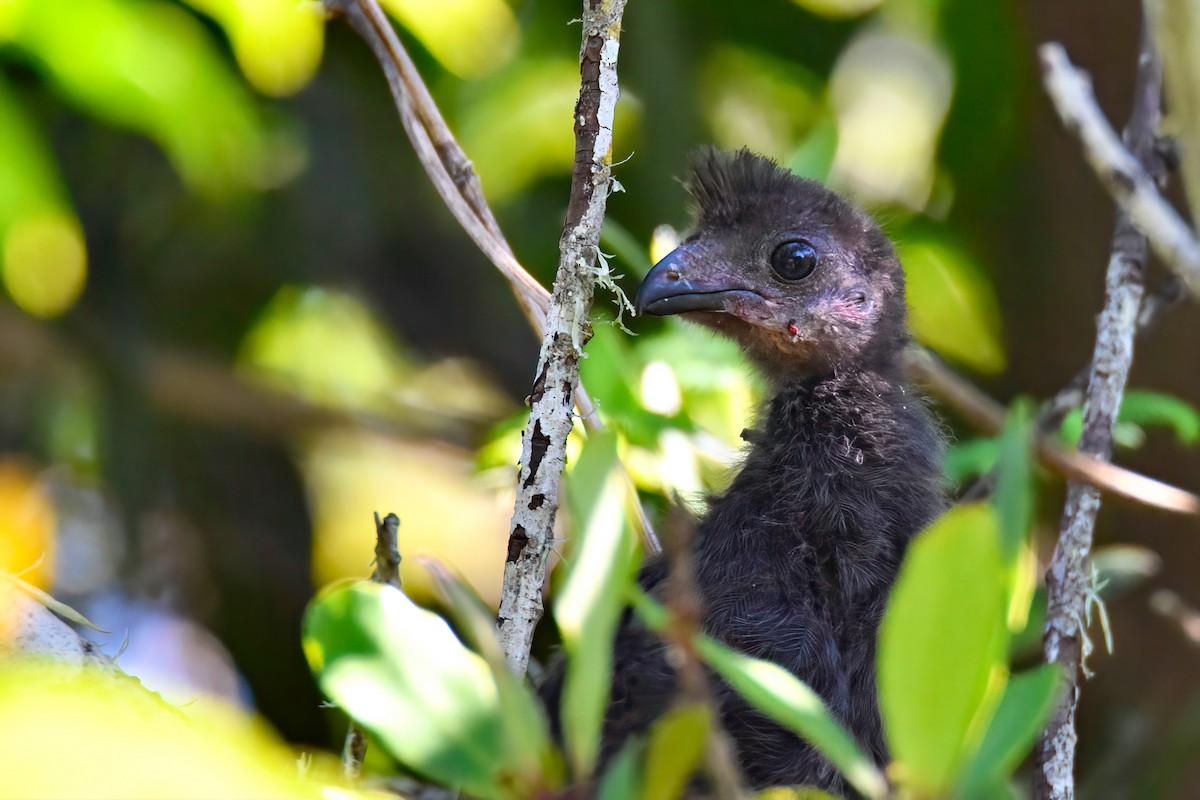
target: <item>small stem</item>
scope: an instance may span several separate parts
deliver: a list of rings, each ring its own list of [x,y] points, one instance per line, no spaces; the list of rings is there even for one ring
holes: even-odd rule
[[[398,529],[401,522],[396,514],[390,513],[381,521],[377,512],[374,516],[376,528],[375,567],[371,578],[373,582],[387,584],[401,590],[400,566],[401,560],[398,545]],[[359,778],[367,749],[367,742],[364,729],[352,719],[348,728],[342,753],[343,773],[346,778],[353,781]]]

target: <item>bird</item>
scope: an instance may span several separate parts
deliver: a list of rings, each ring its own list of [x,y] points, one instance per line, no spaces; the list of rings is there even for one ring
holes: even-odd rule
[[[762,155],[705,148],[694,155],[683,184],[694,201],[691,233],[646,275],[634,301],[639,316],[676,315],[733,340],[763,375],[767,389],[737,474],[724,491],[710,498],[692,536],[694,580],[702,603],[700,628],[708,635],[744,653],[781,665],[813,688],[870,757],[883,766],[888,758],[877,698],[875,666],[877,639],[883,613],[908,543],[949,505],[942,465],[946,436],[927,403],[906,381],[900,357],[909,340],[904,275],[892,243],[870,216],[820,183],[797,176]],[[754,787],[810,785],[841,796],[851,791],[831,763],[809,743],[765,717],[724,684],[714,680],[713,696],[745,780]],[[601,764],[611,758],[631,735],[643,733],[675,702],[679,686],[665,644],[627,612],[614,637],[611,693],[602,733]],[[667,564],[660,558],[644,566],[637,580],[650,595],[664,597],[669,579]],[[562,673],[551,672],[541,692],[550,709],[556,708]]]

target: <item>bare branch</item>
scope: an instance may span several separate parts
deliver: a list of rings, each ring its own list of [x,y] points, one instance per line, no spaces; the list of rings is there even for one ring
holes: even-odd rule
[[[530,397],[531,412],[523,440],[521,468],[510,534],[499,619],[499,638],[510,668],[517,676],[525,674],[534,631],[543,613],[542,588],[551,547],[567,438],[573,425],[572,397],[578,382],[578,363],[590,329],[587,319],[597,275],[596,267],[600,233],[610,188],[611,148],[614,112],[619,90],[616,71],[621,17],[626,0],[585,0],[582,19],[581,88],[575,111],[575,165],[563,233],[560,242],[560,260],[536,377]]]
[[[668,565],[667,591],[663,601],[673,616],[673,622],[662,635],[671,650],[679,681],[679,702],[704,706],[718,710],[706,669],[694,646],[695,637],[700,632],[703,615],[703,599],[695,577],[693,540],[695,532],[695,521],[687,516],[680,498],[676,497],[674,507],[664,525],[664,555]],[[718,714],[714,713],[706,742],[704,770],[712,782],[714,797],[718,800],[738,800],[746,796],[746,782],[738,763],[735,747]]]
[[[1130,371],[1143,296],[1148,249],[1147,237],[1178,236],[1180,227],[1188,240],[1169,245],[1160,237],[1156,249],[1165,249],[1177,259],[1175,267],[1197,292],[1200,269],[1189,279],[1187,270],[1200,266],[1200,248],[1193,257],[1179,248],[1197,246],[1189,230],[1159,194],[1150,172],[1163,172],[1154,148],[1161,115],[1161,70],[1149,32],[1144,32],[1138,66],[1133,111],[1125,132],[1125,143],[1136,156],[1121,146],[1091,99],[1087,80],[1071,66],[1060,46],[1046,45],[1041,50],[1046,85],[1067,125],[1077,127],[1090,161],[1119,204],[1106,278],[1105,306],[1101,314],[1083,408],[1083,430],[1079,451],[1103,462],[1111,457],[1114,426]],[[1082,482],[1070,483],[1056,548],[1046,576],[1048,601],[1044,640],[1045,661],[1060,665],[1068,685],[1046,726],[1037,754],[1036,796],[1048,800],[1071,800],[1075,789],[1074,770],[1076,742],[1075,715],[1087,638],[1083,628],[1088,598],[1095,590],[1090,558],[1095,522],[1100,504],[1099,490]],[[1070,108],[1084,116],[1071,117]],[[1189,267],[1185,259],[1197,258]]]
[[[1137,230],[1146,236],[1155,254],[1184,281],[1193,297],[1200,300],[1200,245],[1191,229],[1178,213],[1162,196],[1145,168],[1122,144],[1099,108],[1092,93],[1090,78],[1070,62],[1063,48],[1054,42],[1039,47],[1044,84],[1064,125],[1080,138],[1085,157],[1109,193]]]
[[[387,79],[397,110],[420,162],[451,213],[480,249],[508,280],[519,304],[537,335],[544,338],[551,295],[518,262],[484,198],[479,180],[470,162],[450,131],[408,54],[375,0],[326,0],[325,7],[332,13],[343,15],[351,26],[367,43],[375,54]],[[574,400],[583,423],[589,430],[603,430],[603,424],[583,385],[576,382]],[[658,553],[662,549],[640,504],[636,504],[642,544],[649,553]]]
[[[1036,455],[1042,465],[1067,479],[1088,484],[1136,502],[1174,512],[1192,514],[1200,514],[1200,497],[1156,480],[1080,452],[1063,447],[1047,437],[1040,437],[1036,442]],[[948,405],[963,415],[970,424],[988,434],[999,434],[1007,413],[1005,407],[922,349],[914,347],[905,352],[906,367],[915,378]]]
[[[398,532],[400,521],[395,513],[390,513],[381,521],[377,512],[374,516],[376,528],[375,567],[371,580],[401,589],[402,585],[399,571],[401,559],[398,546]],[[342,756],[344,777],[355,781],[360,775],[367,748],[367,742],[364,729],[355,721],[351,720],[346,735]]]

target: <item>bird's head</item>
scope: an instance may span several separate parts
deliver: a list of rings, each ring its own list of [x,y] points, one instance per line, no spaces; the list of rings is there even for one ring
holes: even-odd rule
[[[635,300],[639,315],[680,315],[730,336],[773,377],[785,379],[838,369],[885,365],[906,340],[906,317],[903,273],[889,240],[866,214],[815,181],[799,178],[768,159],[743,150],[732,154],[709,148],[694,157],[690,173],[684,182],[695,203],[695,225],[691,236],[650,270]]]

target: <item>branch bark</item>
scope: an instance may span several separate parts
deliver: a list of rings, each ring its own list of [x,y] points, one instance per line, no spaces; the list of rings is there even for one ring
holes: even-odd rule
[[[344,16],[347,22],[368,44],[376,56],[386,77],[399,115],[420,162],[451,213],[480,249],[508,280],[521,308],[538,336],[545,337],[552,296],[519,263],[498,225],[483,195],[481,185],[471,163],[453,136],[408,54],[375,0],[324,0],[328,13]],[[585,388],[576,381],[574,399],[584,425],[591,430],[603,430],[603,425]],[[636,504],[642,544],[650,554],[661,552],[661,546],[640,504]],[[633,492],[633,485],[626,472],[627,484]],[[611,127],[605,135],[611,137]]]
[[[374,516],[376,528],[375,567],[371,578],[373,582],[387,584],[401,590],[400,566],[401,558],[398,546],[398,532],[400,521],[396,514],[389,512],[382,521],[376,512]],[[346,778],[353,781],[358,779],[367,750],[367,742],[364,729],[355,721],[350,720],[342,753],[343,773]]]
[[[1193,494],[1079,451],[1063,447],[1048,437],[1040,436],[1035,442],[1035,454],[1042,465],[1071,481],[1083,483],[1142,504],[1178,513],[1200,514],[1200,498]],[[980,390],[969,381],[936,359],[922,348],[913,346],[905,352],[905,366],[914,379],[926,387],[945,404],[961,413],[971,425],[989,434],[998,434],[1003,426],[1007,411],[1003,405]]]
[[[1041,48],[1045,83],[1068,127],[1075,125],[1084,143],[1085,153],[1120,205],[1114,230],[1111,255],[1107,269],[1105,306],[1099,319],[1097,336],[1083,409],[1081,452],[1104,461],[1111,457],[1113,429],[1131,367],[1148,253],[1147,235],[1162,235],[1162,221],[1179,222],[1190,239],[1191,235],[1177,215],[1173,219],[1159,208],[1148,224],[1147,210],[1164,203],[1153,175],[1162,175],[1162,166],[1154,148],[1161,114],[1161,70],[1150,36],[1144,32],[1137,73],[1133,112],[1124,133],[1125,147],[1096,132],[1111,131],[1090,94],[1085,78],[1071,65],[1061,47],[1047,44]],[[1056,549],[1047,575],[1048,607],[1044,639],[1045,660],[1060,665],[1069,687],[1053,712],[1038,749],[1037,797],[1058,800],[1074,798],[1075,713],[1080,691],[1080,676],[1089,647],[1083,624],[1089,597],[1094,591],[1089,555],[1101,496],[1093,486],[1073,481],[1069,486]],[[1176,270],[1187,266],[1177,246],[1165,248],[1177,258]],[[1155,248],[1161,257],[1164,244],[1160,240]],[[1194,281],[1200,272],[1190,278],[1182,271],[1185,281]]]
[[[1156,256],[1183,280],[1193,298],[1200,299],[1200,245],[1191,229],[1174,208],[1162,196],[1142,162],[1123,146],[1097,104],[1092,92],[1090,78],[1071,63],[1061,45],[1050,43],[1039,48],[1044,84],[1065,127],[1080,137],[1084,155],[1106,189],[1135,228],[1147,237]]]
[[[578,383],[578,366],[583,344],[590,335],[587,317],[594,289],[600,232],[610,190],[611,150],[614,111],[619,91],[616,71],[621,19],[626,0],[585,0],[582,19],[581,88],[575,111],[576,156],[569,202],[560,247],[560,259],[534,386],[530,395],[531,414],[524,435],[517,494],[511,526],[499,620],[500,642],[511,670],[518,675],[525,674],[534,631],[543,613],[542,588],[551,547],[567,438],[573,426],[572,397]]]

